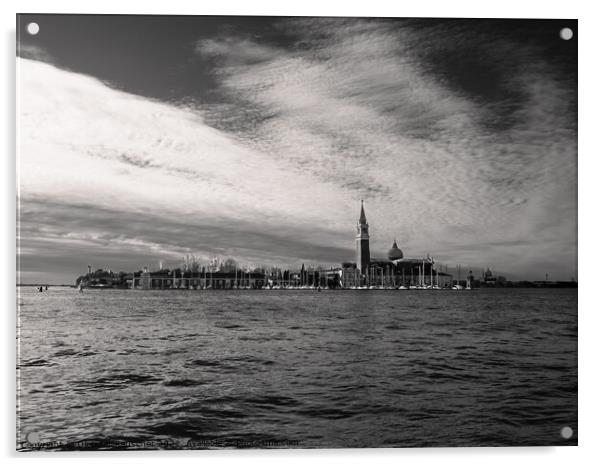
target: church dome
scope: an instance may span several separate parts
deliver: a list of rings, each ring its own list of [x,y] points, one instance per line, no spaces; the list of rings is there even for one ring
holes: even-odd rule
[[[403,253],[398,247],[396,242],[395,240],[392,246],[389,250],[387,255],[389,260],[393,261],[394,260],[402,259],[403,257]]]

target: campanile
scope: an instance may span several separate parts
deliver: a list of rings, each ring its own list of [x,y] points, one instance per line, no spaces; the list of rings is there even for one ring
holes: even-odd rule
[[[357,224],[356,243],[356,264],[361,273],[364,274],[369,266],[370,262],[369,237],[369,227],[364,210],[363,199],[361,202],[361,211],[359,220]]]

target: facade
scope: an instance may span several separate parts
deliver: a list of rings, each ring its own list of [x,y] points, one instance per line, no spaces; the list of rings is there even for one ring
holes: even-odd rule
[[[369,230],[363,202],[362,200],[360,215],[356,229],[356,262],[344,262],[340,270],[340,286],[345,288],[364,287],[389,288],[408,287],[448,287],[452,285],[452,276],[446,273],[440,272],[435,266],[434,260],[429,256],[419,259],[404,258],[403,252],[398,246],[395,239],[385,258],[374,258],[370,256]]]
[[[393,261],[386,259],[372,259],[365,274],[360,274],[359,270],[354,263],[344,263],[341,269],[341,286],[345,288],[364,287],[390,288],[407,287],[439,287],[443,288],[452,286],[452,276],[438,270],[433,262],[426,259],[401,259]]]
[[[494,275],[490,268],[487,268],[487,270],[483,271],[482,284],[484,286],[490,287],[505,286],[506,284],[506,278],[503,276],[498,276]]]
[[[256,272],[246,273],[241,271],[229,272],[211,272],[191,274],[188,276],[178,276],[173,270],[171,273],[161,272],[150,273],[146,268],[140,273],[134,273],[132,277],[128,277],[128,287],[135,289],[149,290],[152,289],[201,289],[255,289],[264,287],[266,283],[265,274]]]

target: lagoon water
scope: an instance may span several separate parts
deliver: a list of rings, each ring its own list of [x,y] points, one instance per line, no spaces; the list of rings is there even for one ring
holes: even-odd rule
[[[81,294],[71,288],[52,288],[41,294],[34,288],[18,288],[18,449],[58,449],[289,447],[293,448],[535,445],[576,445],[577,439],[577,290],[495,289],[464,291],[221,291],[169,291],[89,290]],[[562,427],[572,428],[571,438],[561,436]]]

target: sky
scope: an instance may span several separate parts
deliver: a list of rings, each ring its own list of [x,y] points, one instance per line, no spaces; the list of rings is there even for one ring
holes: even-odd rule
[[[481,269],[486,266],[512,279],[571,279],[577,272],[577,22],[572,20],[520,20],[48,15],[18,16],[18,253],[20,282],[72,283],[90,265],[117,271],[179,266],[185,253],[204,259],[233,257],[245,265],[335,265],[354,258],[355,228],[363,198],[370,228],[372,257],[385,257],[394,239],[409,259],[432,255],[437,263]],[[41,26],[38,35],[29,35],[24,25],[34,21]],[[573,29],[573,39],[564,41],[558,33],[564,26]]]

